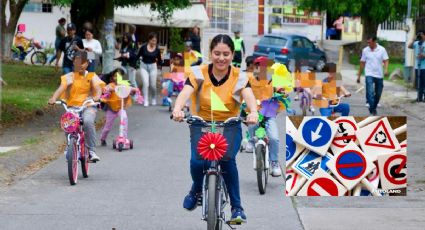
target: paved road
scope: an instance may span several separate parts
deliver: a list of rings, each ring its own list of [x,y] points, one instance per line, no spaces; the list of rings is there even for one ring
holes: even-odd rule
[[[130,123],[129,134],[135,141],[135,149],[120,153],[108,147],[97,148],[102,161],[92,166],[92,175],[87,179],[80,179],[76,186],[69,186],[64,156],[60,158],[35,174],[0,192],[0,229],[85,229],[182,229],[206,229],[206,223],[200,220],[201,213],[199,208],[191,213],[182,209],[182,200],[188,191],[190,185],[189,164],[189,133],[186,123],[179,124],[170,121],[165,107],[151,107],[147,109],[137,105],[131,108],[129,112]],[[237,229],[270,229],[279,226],[286,226],[290,229],[302,229],[298,216],[292,205],[291,200],[284,196],[283,178],[271,178],[266,196],[259,195],[256,184],[251,155],[242,152],[238,157],[243,205],[248,216],[248,223]],[[283,128],[283,115],[280,123]]]

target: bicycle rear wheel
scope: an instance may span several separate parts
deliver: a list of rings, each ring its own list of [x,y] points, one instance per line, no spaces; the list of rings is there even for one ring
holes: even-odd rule
[[[84,151],[82,151],[82,154],[80,158],[81,164],[82,173],[84,178],[88,178],[89,174],[89,151],[87,147],[86,146],[82,146],[82,149],[83,147]]]
[[[40,51],[35,51],[31,56],[31,63],[34,65],[44,65],[47,61],[47,57],[45,53]]]
[[[257,165],[256,169],[257,175],[257,181],[258,187],[260,194],[265,194],[267,185],[268,175],[266,166],[265,157],[266,152],[265,148],[266,147],[261,144],[260,144],[256,146],[255,151]]]
[[[210,230],[216,230],[216,228],[219,223],[218,224],[217,213],[216,199],[217,191],[217,175],[213,174],[209,174],[207,180],[208,178],[207,199],[207,203],[208,207],[207,208],[207,229]]]
[[[67,156],[68,170],[68,174],[69,180],[71,185],[75,185],[77,183],[78,175],[78,152],[77,141],[75,137],[71,137],[70,140],[69,144],[68,142]]]

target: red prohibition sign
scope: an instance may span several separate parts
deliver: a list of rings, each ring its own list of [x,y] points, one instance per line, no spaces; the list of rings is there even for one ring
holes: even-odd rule
[[[343,140],[347,140],[347,139],[355,141],[357,140],[356,135],[346,135],[348,136],[343,136],[335,137],[333,141],[332,140],[332,144],[340,148],[342,148],[346,146],[346,144],[342,145],[343,144],[338,144],[337,141]],[[355,132],[357,129],[355,125],[352,121],[345,119],[341,119],[335,122],[336,124],[340,123],[345,122],[351,125],[354,129]]]
[[[337,158],[335,162],[335,167],[339,175],[343,178],[347,180],[355,180],[359,178],[363,175],[366,170],[367,163],[365,157],[359,152],[355,150],[349,149],[340,154]]]
[[[397,180],[392,176],[389,174],[389,170],[388,168],[391,162],[396,159],[401,159],[401,162],[399,166],[396,170],[395,172],[398,173],[405,167],[407,159],[406,160],[406,156],[402,155],[394,155],[390,157],[389,157],[385,163],[384,166],[383,171],[384,169],[384,174],[387,180],[392,183],[396,185],[401,185],[406,183],[407,182],[407,178],[405,178],[401,180]]]

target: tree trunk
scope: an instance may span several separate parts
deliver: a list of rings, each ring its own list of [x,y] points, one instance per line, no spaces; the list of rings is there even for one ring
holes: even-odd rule
[[[363,39],[362,39],[364,43],[366,42],[368,38],[372,37],[377,36],[377,34],[379,23],[375,20],[371,18],[364,16],[362,16],[362,22],[364,30],[363,31]]]
[[[0,10],[1,18],[1,36],[2,46],[0,52],[0,56],[2,60],[11,60],[11,48],[13,43],[13,39],[17,24],[23,9],[28,0],[2,0],[1,5],[1,12]],[[6,14],[5,16],[7,2],[9,2],[10,17],[6,24]]]
[[[100,33],[104,39],[103,46],[103,54],[102,73],[108,73],[112,71],[114,67],[113,65],[114,61],[115,53],[115,47],[114,24],[113,20],[114,16],[114,4],[113,0],[106,0],[104,4],[104,12],[100,15],[104,15],[104,25],[100,29]],[[102,22],[102,19],[98,20]]]

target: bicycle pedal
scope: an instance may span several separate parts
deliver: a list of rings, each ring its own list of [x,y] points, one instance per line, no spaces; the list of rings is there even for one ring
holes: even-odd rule
[[[226,224],[229,225],[242,225],[243,222],[237,221],[226,221]]]

